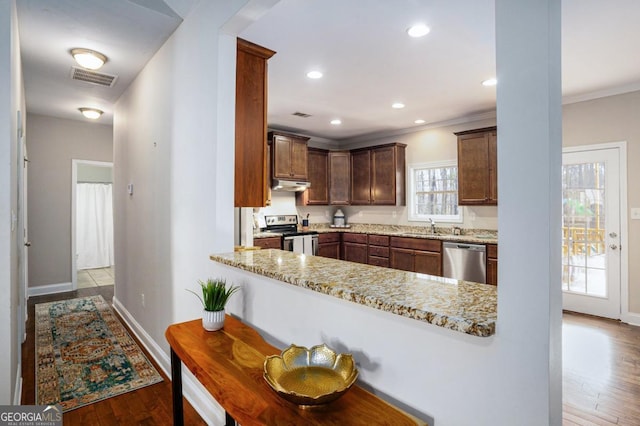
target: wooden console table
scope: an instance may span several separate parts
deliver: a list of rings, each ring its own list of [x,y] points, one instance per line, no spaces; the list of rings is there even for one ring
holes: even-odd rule
[[[339,399],[326,405],[303,409],[279,397],[263,379],[263,366],[266,356],[282,352],[268,343],[254,330],[231,316],[227,316],[223,331],[209,332],[203,330],[200,319],[168,326],[165,335],[171,347],[173,406],[174,425],[183,425],[181,362],[191,371],[225,410],[227,425],[234,425],[236,421],[244,426],[259,425],[361,425],[383,424],[395,426],[425,424],[392,406],[374,395],[355,385]]]

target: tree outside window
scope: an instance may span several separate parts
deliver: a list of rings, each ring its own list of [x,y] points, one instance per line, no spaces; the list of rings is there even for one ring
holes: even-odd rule
[[[427,221],[432,218],[434,221],[462,223],[462,210],[458,205],[458,170],[455,161],[447,162],[415,164],[409,165],[409,193],[409,221]]]

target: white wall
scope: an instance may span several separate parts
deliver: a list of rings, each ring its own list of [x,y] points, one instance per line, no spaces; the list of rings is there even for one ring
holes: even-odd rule
[[[30,160],[28,201],[29,225],[29,235],[32,242],[29,257],[29,291],[42,292],[42,286],[65,286],[71,290],[72,273],[71,269],[72,259],[71,201],[72,195],[72,159],[111,162],[113,159],[113,126],[91,121],[72,120],[33,114],[27,114],[27,130]]]
[[[18,223],[13,216],[18,214],[17,186],[18,144],[18,128],[24,129],[24,115],[22,115],[22,122],[18,124],[17,113],[25,111],[24,90],[19,45],[18,28],[15,0],[0,0],[0,94],[0,169],[0,293],[4,296],[0,297],[0,340],[4,342],[0,350],[0,404],[5,405],[18,403],[21,381],[21,348],[22,336],[18,336],[20,314],[23,303],[20,296],[18,263],[19,255],[18,249],[22,247],[18,229]]]
[[[235,37],[222,33],[220,29],[246,1],[199,2],[170,38],[154,56],[117,102],[114,117],[114,234],[116,274],[115,302],[117,307],[166,369],[169,349],[163,334],[169,324],[198,317],[201,309],[198,300],[184,289],[197,289],[197,280],[208,278],[212,265],[208,259],[209,253],[233,250],[233,207],[235,84]],[[128,183],[134,184],[133,196],[128,196],[126,189]]]

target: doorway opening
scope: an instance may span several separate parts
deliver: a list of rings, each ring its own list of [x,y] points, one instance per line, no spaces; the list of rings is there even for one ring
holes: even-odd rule
[[[114,284],[113,201],[112,193],[113,181],[113,163],[73,159],[72,164],[72,224],[71,229],[72,239],[72,281],[73,289],[83,288]]]

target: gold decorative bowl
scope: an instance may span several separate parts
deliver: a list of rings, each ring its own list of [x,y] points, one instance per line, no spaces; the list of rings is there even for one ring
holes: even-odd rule
[[[267,356],[264,365],[264,377],[267,382],[281,397],[298,405],[309,406],[329,403],[344,394],[357,379],[358,372],[351,354],[338,354],[324,344],[315,346],[310,349],[292,344],[279,355]]]

